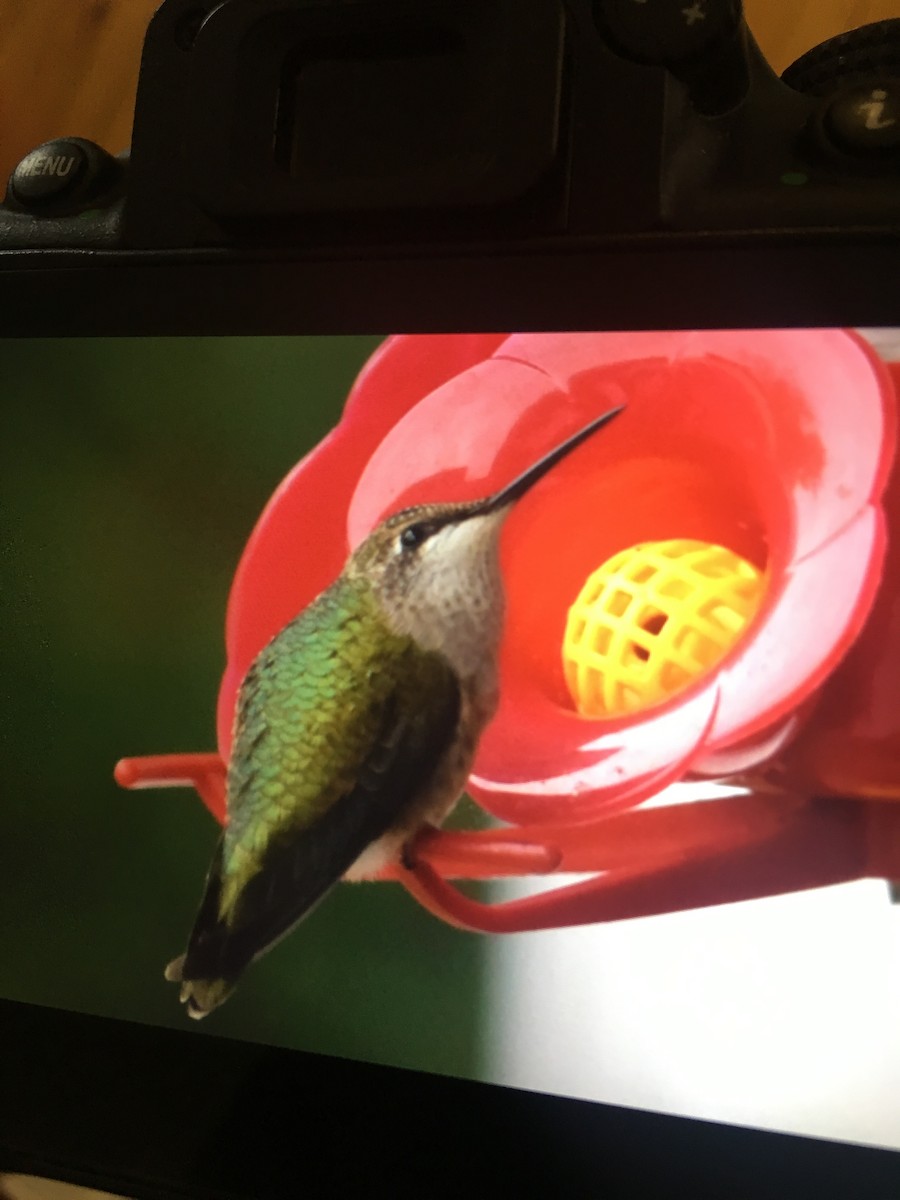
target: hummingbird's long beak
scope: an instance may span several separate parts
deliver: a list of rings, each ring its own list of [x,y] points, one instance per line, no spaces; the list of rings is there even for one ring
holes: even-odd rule
[[[467,517],[488,515],[510,505],[521,497],[558,463],[586,440],[595,432],[625,410],[623,405],[602,414],[529,467],[510,483],[499,491],[480,502],[474,503],[466,514]]]

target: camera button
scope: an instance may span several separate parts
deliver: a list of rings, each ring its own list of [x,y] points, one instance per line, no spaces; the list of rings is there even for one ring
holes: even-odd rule
[[[80,145],[72,139],[56,139],[38,147],[23,158],[16,167],[10,179],[10,190],[16,201],[27,208],[37,208],[63,200],[78,188],[88,168],[88,156]]]
[[[595,22],[614,50],[623,56],[642,63],[670,67],[715,51],[717,42],[733,33],[740,26],[741,6],[732,0],[595,0],[593,6]]]
[[[900,148],[900,80],[889,78],[855,85],[845,89],[831,102],[825,114],[824,125],[829,136],[840,149],[856,154],[875,155]]]

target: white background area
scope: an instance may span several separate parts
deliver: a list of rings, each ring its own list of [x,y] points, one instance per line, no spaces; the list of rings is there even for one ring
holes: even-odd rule
[[[666,1113],[900,1149],[900,906],[891,904],[884,881],[867,881],[798,894],[609,924],[507,936],[493,940],[488,1079],[506,1085]],[[709,793],[680,784],[656,801]],[[516,883],[497,890],[507,899],[536,889]],[[557,877],[556,886],[580,877]]]
[[[900,1148],[900,909],[889,906],[884,883],[864,882],[822,891],[607,925],[508,937],[492,951],[491,1061],[486,1077],[507,1085],[630,1107],[814,1136]]]

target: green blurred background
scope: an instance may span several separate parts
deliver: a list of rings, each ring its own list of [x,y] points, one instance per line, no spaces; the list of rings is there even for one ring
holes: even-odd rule
[[[353,379],[380,338],[0,340],[0,381],[5,417],[0,466],[0,618],[2,836],[0,840],[0,996],[111,1016],[421,1069],[479,1077],[483,1062],[481,1033],[487,972],[485,941],[446,927],[425,913],[395,884],[342,885],[297,931],[254,966],[228,1005],[200,1025],[188,1021],[162,967],[184,947],[218,829],[193,791],[122,791],[111,772],[120,756],[214,749],[214,708],[223,662],[224,611],[234,569],[255,520],[280,479],[336,422]]]

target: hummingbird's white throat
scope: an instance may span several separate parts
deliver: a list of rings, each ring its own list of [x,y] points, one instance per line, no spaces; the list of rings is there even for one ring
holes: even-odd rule
[[[504,597],[498,557],[499,532],[510,508],[504,508],[487,514],[449,523],[430,537],[421,547],[417,561],[408,574],[402,596],[395,599],[389,617],[396,632],[411,636],[424,648],[440,652],[463,679],[472,677],[484,669],[487,658],[493,662],[503,623]]]

